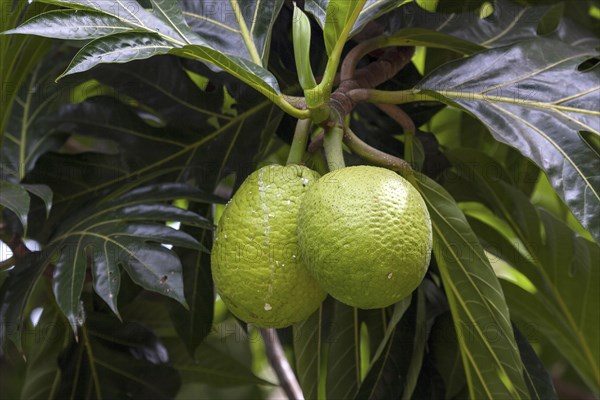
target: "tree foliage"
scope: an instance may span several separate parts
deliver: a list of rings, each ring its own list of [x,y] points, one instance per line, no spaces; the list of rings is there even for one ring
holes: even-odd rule
[[[541,2],[504,0],[456,2],[365,0],[254,1],[123,0],[119,1],[57,0],[21,1],[1,0],[0,37],[0,241],[0,385],[8,398],[265,398],[288,384],[269,369],[259,331],[234,318],[215,294],[210,270],[210,251],[215,220],[233,191],[258,166],[291,158],[324,173],[332,155],[320,146],[332,123],[343,126],[347,164],[379,164],[409,176],[424,198],[432,218],[435,248],[427,277],[414,295],[384,310],[358,310],[328,298],[310,319],[278,333],[305,399],[557,398],[566,396],[565,387],[582,395],[600,395],[599,281],[600,249],[600,66],[599,1]],[[296,118],[314,121],[308,148],[293,138]]]

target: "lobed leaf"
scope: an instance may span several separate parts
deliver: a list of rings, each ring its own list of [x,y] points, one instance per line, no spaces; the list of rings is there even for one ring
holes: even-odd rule
[[[515,148],[541,168],[545,172],[556,192],[571,209],[575,216],[596,240],[600,240],[600,226],[593,221],[600,211],[600,158],[578,133],[583,130],[599,136],[600,113],[597,109],[596,99],[600,91],[598,84],[599,68],[589,71],[579,71],[577,66],[597,53],[568,46],[559,42],[545,39],[536,39],[506,47],[486,51],[465,59],[451,62],[441,67],[419,84],[419,89],[451,104],[457,104],[473,114],[487,125],[495,139]],[[556,82],[571,82],[567,85],[557,85]]]
[[[252,61],[259,66],[265,67],[268,59],[272,28],[284,2],[284,0],[264,1],[235,0],[227,2],[201,2],[190,0],[182,0],[181,4],[185,18],[190,27],[208,43],[213,49],[226,55],[233,56]]]

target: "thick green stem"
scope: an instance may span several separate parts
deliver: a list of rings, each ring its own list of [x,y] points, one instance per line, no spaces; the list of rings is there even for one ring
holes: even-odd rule
[[[358,156],[375,165],[379,166],[398,172],[408,179],[409,176],[413,175],[413,171],[410,165],[405,161],[399,158],[372,147],[357,137],[349,127],[345,127],[344,141],[349,148]]]
[[[325,132],[324,141],[324,145],[325,153],[328,165],[330,171],[341,169],[345,167],[345,163],[343,153],[343,142],[344,132],[342,128],[336,125]]]
[[[307,119],[303,120],[298,120],[290,150],[286,164],[288,165],[293,164],[301,164],[304,156],[312,123],[311,119]]]

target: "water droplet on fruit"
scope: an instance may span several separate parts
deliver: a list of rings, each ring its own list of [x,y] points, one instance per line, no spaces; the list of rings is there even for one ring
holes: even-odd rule
[[[391,271],[387,276],[388,279],[391,279],[393,274]]]
[[[272,306],[268,303],[265,303],[264,308],[267,312],[268,311],[272,310]]]

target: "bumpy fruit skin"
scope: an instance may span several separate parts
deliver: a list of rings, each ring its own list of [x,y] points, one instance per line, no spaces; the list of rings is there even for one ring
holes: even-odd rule
[[[301,261],[297,241],[297,213],[301,199],[310,186],[320,177],[317,173],[305,167],[296,165],[286,166],[270,165],[257,170],[245,180],[226,207],[218,224],[211,257],[212,274],[219,294],[232,313],[241,319],[258,327],[285,327],[304,320],[317,309],[326,296],[325,292],[308,272]]]
[[[304,196],[298,215],[298,237],[302,257],[308,269],[326,291],[341,302],[358,308],[369,309],[386,307],[410,295],[423,280],[429,264],[432,245],[432,231],[430,217],[423,199],[415,188],[407,181],[392,171],[372,166],[356,166],[333,171],[323,176]]]

